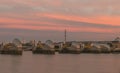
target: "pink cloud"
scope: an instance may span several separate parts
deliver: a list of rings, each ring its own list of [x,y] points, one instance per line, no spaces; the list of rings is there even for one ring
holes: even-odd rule
[[[47,13],[42,13],[44,14],[39,13],[35,15],[38,16],[38,17],[42,15],[43,16],[45,17],[58,19],[69,20],[73,21],[84,22],[93,23],[106,25],[119,26],[120,26],[120,22],[119,21],[120,17],[118,16],[104,16],[100,15],[102,16],[87,17],[78,16],[72,15],[56,14],[49,13],[51,14]]]
[[[16,29],[14,28],[18,29],[22,29],[37,30],[51,30],[58,31],[62,31],[67,28],[70,32],[93,32],[108,33],[112,33],[120,31],[120,29],[118,28],[103,28],[103,29],[96,27],[82,27],[74,26],[70,27],[72,26],[68,26],[65,24],[59,23],[59,25],[53,22],[46,21],[32,20],[15,19],[10,18],[6,18],[2,17],[1,19],[0,17],[0,23],[2,23],[5,25],[1,25],[0,28],[11,28]],[[109,25],[108,22],[111,23],[110,25],[116,26],[120,26],[119,25],[117,22],[114,21],[119,21],[119,16],[117,19],[115,16],[116,20],[112,20],[112,18],[108,17],[110,18],[106,17],[99,17],[95,19],[94,20],[94,22],[92,22],[93,20],[86,18],[81,17],[77,16],[70,16],[58,14],[39,14],[41,13],[35,15],[38,17],[42,15],[44,17],[50,18],[54,18],[59,20],[60,19],[64,20],[77,21],[81,22],[82,20],[82,22],[86,21],[84,22],[99,23],[106,23],[106,24],[101,24],[103,25]],[[114,24],[113,24],[114,22],[116,23]],[[112,22],[109,22],[110,21]]]

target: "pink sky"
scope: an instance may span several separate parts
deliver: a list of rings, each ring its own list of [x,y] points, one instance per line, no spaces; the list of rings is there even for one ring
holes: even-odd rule
[[[76,35],[70,38],[70,39],[75,40],[79,39],[77,40],[87,39],[80,35],[81,31],[82,32],[84,32],[84,34],[88,34],[92,33],[94,35],[90,35],[88,38],[88,40],[92,39],[93,38],[96,40],[103,40],[103,36],[105,40],[113,38],[113,36],[109,36],[109,38],[107,38],[108,36],[107,34],[117,36],[115,35],[119,36],[120,28],[120,10],[119,6],[120,1],[118,0],[102,0],[98,1],[90,0],[38,0],[22,0],[18,1],[14,0],[3,0],[1,1],[0,2],[0,29],[2,30],[0,33],[2,35],[7,32],[3,37],[5,40],[4,36],[6,36],[10,34],[14,34],[14,37],[20,36],[13,31],[12,30],[17,30],[15,31],[23,30],[27,30],[27,32],[24,36],[27,36],[28,34],[27,33],[32,31],[43,31],[42,36],[46,36],[48,32],[46,31],[51,31],[52,34],[53,30],[55,33],[64,31],[64,29],[67,29],[71,35],[75,33],[78,33],[79,35]],[[100,35],[99,35],[100,37],[99,38],[95,38],[99,33],[104,33]],[[80,36],[80,38],[75,38],[76,36]],[[37,35],[39,33],[34,33],[34,35]],[[32,32],[29,36],[31,35],[32,37],[33,33]],[[47,39],[49,37],[47,37],[43,39]],[[22,34],[21,35],[22,38],[23,36],[23,34]],[[33,38],[29,38],[29,39],[33,39],[34,37]],[[52,37],[56,37],[55,35]],[[58,38],[54,39],[57,40],[57,39]],[[7,30],[11,30],[9,31]]]

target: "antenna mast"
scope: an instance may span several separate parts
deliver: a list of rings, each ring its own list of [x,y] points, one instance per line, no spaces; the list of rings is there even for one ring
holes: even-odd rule
[[[65,40],[64,38],[64,43],[66,43],[67,37],[66,33],[67,35],[67,31],[66,28],[64,33],[66,34],[64,34]]]

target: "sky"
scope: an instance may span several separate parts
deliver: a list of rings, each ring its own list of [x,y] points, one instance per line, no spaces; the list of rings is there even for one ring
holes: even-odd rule
[[[67,32],[67,40],[70,41],[77,41],[96,40],[113,40],[115,37],[120,36],[120,0],[1,0],[0,3],[0,40],[3,41],[11,40],[15,38],[18,38],[22,40],[34,40],[32,39],[44,41],[50,39],[54,41],[64,41],[64,31],[66,28]]]

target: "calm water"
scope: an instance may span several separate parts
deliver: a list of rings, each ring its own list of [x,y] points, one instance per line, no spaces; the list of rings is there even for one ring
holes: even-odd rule
[[[61,55],[63,54],[49,55],[34,55],[30,52],[24,52],[22,56],[16,56],[4,55],[0,55],[0,73],[120,73],[120,55],[116,54],[117,55],[109,54],[87,54],[73,55],[67,54]]]

